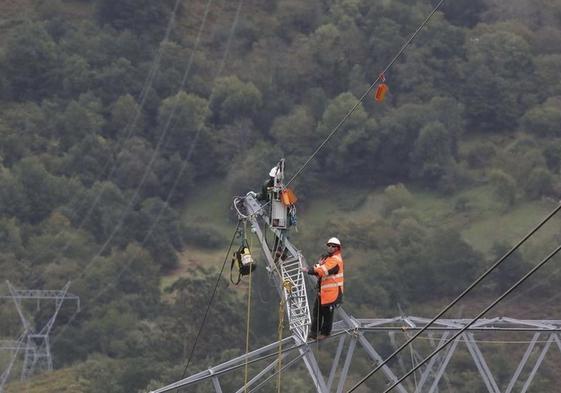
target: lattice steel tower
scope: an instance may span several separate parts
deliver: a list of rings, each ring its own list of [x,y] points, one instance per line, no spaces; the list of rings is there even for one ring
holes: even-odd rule
[[[239,375],[240,370],[248,363],[267,362],[249,381],[233,391],[240,393],[260,391],[274,376],[299,363],[306,368],[317,393],[343,392],[350,383],[349,372],[354,358],[362,358],[362,364],[380,365],[389,347],[397,347],[396,336],[407,338],[410,333],[426,327],[430,319],[404,316],[388,319],[357,319],[350,315],[340,306],[337,310],[338,321],[334,323],[332,335],[322,344],[323,348],[331,353],[332,360],[327,373],[319,367],[316,355],[318,342],[306,342],[310,319],[304,276],[301,269],[305,261],[300,251],[292,245],[287,236],[291,218],[290,209],[283,201],[284,159],[271,174],[268,201],[263,201],[263,192],[259,196],[253,192],[233,200],[240,219],[249,223],[259,242],[265,257],[266,267],[284,305],[292,336],[270,344],[153,391],[150,393],[164,393],[206,382],[211,383],[215,392],[224,393],[222,382],[227,375]],[[438,393],[453,357],[460,343],[465,345],[485,391],[489,393],[500,393],[527,392],[552,345],[556,345],[561,352],[561,321],[539,320],[521,320],[504,318],[481,319],[453,342],[449,349],[436,356],[415,375],[414,382],[406,381],[397,385],[395,391],[401,393]],[[488,361],[478,345],[475,334],[491,333],[534,333],[507,386],[501,387],[488,365]],[[440,319],[428,328],[425,343],[431,350],[449,340],[453,333],[466,326],[469,320]],[[398,373],[409,369],[424,358],[410,343],[410,355],[382,367],[380,373],[385,383],[392,384],[398,381]],[[382,348],[366,336],[375,332],[387,335]],[[411,364],[404,364],[408,356]]]
[[[76,302],[76,313],[80,308],[80,301],[79,297],[68,293],[70,281],[60,290],[34,290],[16,289],[8,280],[7,283],[10,295],[0,297],[4,299],[12,299],[15,305],[22,324],[24,332],[17,342],[19,344],[14,348],[11,349],[15,351],[14,359],[20,350],[24,350],[24,356],[21,374],[21,381],[26,380],[36,372],[42,370],[49,371],[53,371],[53,360],[50,345],[49,336],[59,312],[65,300]],[[47,322],[43,323],[39,321],[35,321],[24,311],[23,302],[31,300],[36,301],[39,309],[40,300],[49,300],[54,301],[55,305],[54,310]],[[3,374],[3,382],[4,384],[9,376]],[[12,360],[10,368],[13,364]]]

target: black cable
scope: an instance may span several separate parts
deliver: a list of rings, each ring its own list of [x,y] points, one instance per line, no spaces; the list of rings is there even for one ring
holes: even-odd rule
[[[183,372],[181,379],[184,378],[193,356],[197,343],[206,321],[210,308],[212,304],[219,284],[227,261],[230,254],[231,249],[234,242],[240,226],[241,221],[238,221],[234,234],[232,238],[221,269],[217,278],[213,291],[206,308],[203,318],[191,349],[190,354]]]
[[[493,265],[471,284],[457,297],[443,309],[430,321],[420,330],[397,349],[375,368],[371,371],[354,386],[349,392],[354,390],[385,365],[425,331],[469,292],[493,271],[516,250],[530,237],[555,215],[561,208],[561,203],[525,236]]]
[[[457,338],[466,330],[481,318],[485,314],[532,275],[544,265],[561,250],[561,244],[552,252],[505,292],[489,305],[466,325],[441,346],[436,349],[421,362],[402,377],[382,393],[387,393],[409,376],[451,343]],[[361,384],[359,383],[346,393],[350,393]]]
[[[386,72],[390,69],[411,43],[418,34],[428,23],[432,17],[438,10],[444,2],[446,0],[440,0],[431,12],[418,28],[404,44],[395,56],[379,75],[376,80],[372,83],[359,99],[355,105],[351,109],[336,126],[323,142],[319,145],[313,153],[296,173],[288,182],[284,187],[288,187],[293,181],[304,169],[323,147],[341,127],[354,112],[378,82],[382,79]]]

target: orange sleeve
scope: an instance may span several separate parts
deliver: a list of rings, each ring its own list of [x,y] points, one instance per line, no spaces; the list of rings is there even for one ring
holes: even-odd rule
[[[314,270],[319,277],[324,277],[329,275],[329,270],[337,266],[338,262],[336,258],[330,257],[328,258],[327,258],[324,264],[314,266]]]

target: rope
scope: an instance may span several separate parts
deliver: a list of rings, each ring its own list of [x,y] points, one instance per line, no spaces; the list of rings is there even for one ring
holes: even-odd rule
[[[377,79],[372,83],[359,99],[355,105],[351,109],[335,127],[322,143],[317,148],[313,153],[296,173],[288,182],[284,187],[288,187],[293,181],[319,152],[355,111],[364,100],[379,81],[383,79],[385,74],[394,64],[404,52],[418,34],[428,23],[432,17],[439,9],[445,0],[440,0],[431,12],[411,36],[403,45],[395,56],[379,75]]]
[[[282,372],[281,374],[282,366],[282,339],[284,324],[284,299],[281,298],[281,300],[279,303],[279,323],[277,328],[279,345],[278,352],[278,371],[279,369],[277,380],[277,393],[281,393],[281,380]]]
[[[184,378],[193,356],[199,338],[206,321],[210,308],[212,304],[219,284],[231,250],[233,244],[239,229],[240,225],[240,221],[239,220],[235,230],[223,262],[222,267],[217,278],[213,291],[206,308],[202,321],[190,352],[190,354],[185,367],[183,371],[181,379]]]
[[[279,323],[277,328],[278,332],[279,349],[278,350],[278,371],[279,369],[277,380],[277,393],[281,393],[282,361],[282,338],[284,326],[284,306],[286,305],[286,301],[282,296],[279,305]],[[287,301],[295,284],[288,280],[284,280],[282,284],[283,288],[287,293]]]
[[[560,245],[512,286],[500,296],[496,299],[460,330],[456,333],[446,342],[436,349],[422,361],[389,387],[382,393],[387,393],[422,366],[451,343],[497,304],[512,292],[520,285],[535,273],[561,250],[561,245]],[[365,381],[361,381],[348,391],[348,393],[353,391]]]
[[[556,214],[561,208],[561,204],[560,204],[514,246],[506,253],[493,265],[471,284],[457,297],[449,304],[445,307],[430,321],[422,328],[384,360],[380,363],[354,386],[349,392],[354,391],[357,387],[363,383],[371,376],[379,370],[417,338],[459,301],[465,296],[477,285],[501,264],[529,238]]]
[[[246,348],[245,346],[246,354],[246,360],[244,370],[244,392],[247,393],[248,369],[248,359],[247,355],[249,352],[249,341],[250,327],[251,305],[252,279],[252,270],[250,267],[249,272],[248,299],[247,305],[246,324]],[[245,236],[247,228],[247,223],[244,219],[244,244],[245,242]],[[248,244],[250,252],[251,252],[251,248]]]

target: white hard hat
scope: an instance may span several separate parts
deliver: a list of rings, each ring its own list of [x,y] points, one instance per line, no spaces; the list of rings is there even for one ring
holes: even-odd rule
[[[271,177],[275,177],[277,173],[278,169],[277,166],[275,166],[270,170],[269,175]]]
[[[326,244],[331,244],[338,245],[340,248],[341,244],[341,243],[339,239],[335,237],[333,237],[329,239]]]

